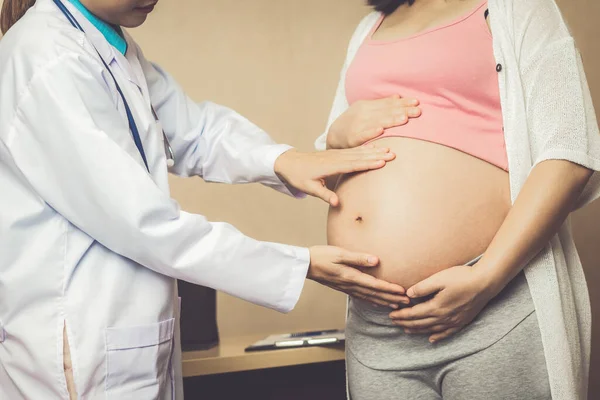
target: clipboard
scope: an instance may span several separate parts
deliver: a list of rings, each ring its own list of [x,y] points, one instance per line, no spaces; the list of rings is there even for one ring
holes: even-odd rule
[[[337,345],[345,342],[345,334],[344,330],[325,330],[323,331],[316,331],[281,334],[271,335],[263,339],[252,344],[245,349],[246,352],[272,350],[295,348],[317,346]]]

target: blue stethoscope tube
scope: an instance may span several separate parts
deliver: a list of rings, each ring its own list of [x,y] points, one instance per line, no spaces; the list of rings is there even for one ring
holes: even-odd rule
[[[145,167],[149,171],[147,160],[136,123],[130,108],[122,91],[114,75],[98,52],[100,59],[111,76],[115,84],[117,90],[124,104],[128,120],[129,128],[136,146],[143,160]],[[53,0],[56,5],[72,25],[73,26],[85,34],[84,30],[72,14],[60,0]],[[165,146],[165,151],[167,158],[167,165],[170,167],[174,165],[174,154],[166,136],[163,130],[163,134]],[[152,110],[153,114],[155,115],[154,110]]]

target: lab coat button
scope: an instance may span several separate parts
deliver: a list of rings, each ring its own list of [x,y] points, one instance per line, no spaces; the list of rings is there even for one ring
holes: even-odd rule
[[[496,66],[496,70],[497,72],[501,72],[503,68],[502,65],[503,64],[498,63]]]

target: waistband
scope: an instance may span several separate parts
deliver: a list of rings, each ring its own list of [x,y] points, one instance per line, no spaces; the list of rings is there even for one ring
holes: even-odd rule
[[[370,368],[378,370],[408,370],[421,369],[439,365],[477,352],[494,344],[535,311],[525,276],[522,272],[507,285],[505,289],[488,304],[473,321],[460,332],[445,340],[432,345],[428,340],[429,335],[406,335],[402,328],[394,325],[389,317],[390,308],[378,308],[362,300],[351,299],[346,329],[346,339],[347,347],[360,362]]]

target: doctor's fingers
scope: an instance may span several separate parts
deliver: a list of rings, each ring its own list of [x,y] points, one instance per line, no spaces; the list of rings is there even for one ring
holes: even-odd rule
[[[396,296],[402,296],[400,297],[393,297],[403,300],[408,299],[405,295],[405,289],[399,285],[387,282],[388,281],[381,280],[360,271],[351,266],[345,266],[339,274],[339,278],[342,284],[359,288],[366,294],[371,295],[378,296],[381,294],[390,294]]]
[[[321,199],[326,202],[333,207],[337,207],[339,204],[339,199],[336,193],[326,187],[322,181],[312,181],[307,183],[305,189],[304,187],[304,192],[308,195]]]
[[[385,300],[382,300],[365,295],[364,294],[350,291],[344,292],[353,298],[357,298],[370,303],[376,306],[380,306],[387,307],[393,309],[397,309],[398,307],[398,302],[393,303]]]
[[[392,161],[395,157],[394,153],[389,152],[389,149],[381,149],[369,147],[364,148],[343,150],[335,150],[335,154],[331,154],[328,158],[326,164],[321,171],[326,176],[358,172],[369,170],[382,168],[387,162]]]
[[[339,150],[330,150],[323,153],[326,157],[325,161],[332,162],[337,162],[361,160],[379,160],[390,161],[395,159],[395,155],[389,148],[381,147],[376,147],[370,144],[368,145]]]
[[[409,304],[410,301],[408,297],[404,295],[392,294],[374,289],[369,286],[363,286],[357,283],[348,287],[350,294],[364,299],[365,300],[373,303],[392,307],[393,309],[397,309],[399,304]]]

